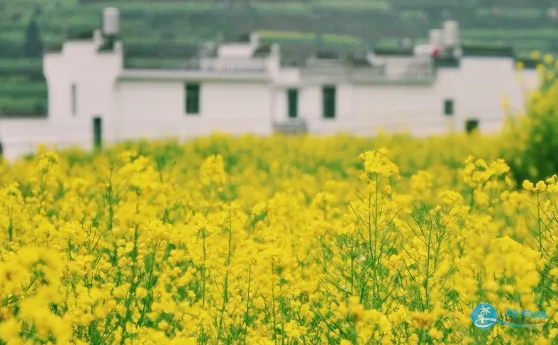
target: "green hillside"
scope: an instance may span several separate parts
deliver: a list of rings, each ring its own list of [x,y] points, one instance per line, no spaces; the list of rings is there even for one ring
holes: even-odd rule
[[[324,34],[324,43],[331,50],[361,49],[373,46],[396,47],[404,37],[416,42],[425,39],[430,28],[439,27],[444,18],[452,18],[460,21],[463,43],[513,45],[518,55],[527,55],[532,49],[558,54],[558,10],[555,17],[549,8],[558,6],[555,0],[400,0],[354,0],[260,1],[249,0],[193,1],[182,0],[168,1],[126,0],[101,1],[92,0],[0,0],[0,112],[15,114],[33,114],[39,112],[46,103],[42,77],[40,57],[21,59],[25,56],[23,45],[26,29],[32,17],[36,18],[43,43],[47,46],[61,43],[69,32],[84,31],[99,27],[101,8],[116,5],[121,11],[121,25],[122,37],[126,45],[127,61],[140,66],[155,63],[160,59],[176,58],[194,53],[203,41],[216,40],[260,29],[264,41],[286,44],[303,44],[313,42],[316,33]]]

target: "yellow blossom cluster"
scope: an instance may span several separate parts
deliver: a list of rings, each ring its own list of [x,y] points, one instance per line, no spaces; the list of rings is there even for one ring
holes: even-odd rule
[[[0,345],[63,344],[290,345],[441,344],[555,344],[558,303],[558,232],[558,177],[524,183],[516,189],[506,163],[497,157],[498,138],[457,136],[414,139],[404,136],[381,136],[371,139],[339,137],[233,137],[215,135],[186,143],[164,142],[126,143],[93,154],[70,150],[59,153],[43,150],[36,155],[14,163],[0,162]],[[485,332],[474,327],[469,314],[479,303],[490,303],[502,316],[508,309],[544,311],[547,318],[539,327],[526,329],[500,325]]]

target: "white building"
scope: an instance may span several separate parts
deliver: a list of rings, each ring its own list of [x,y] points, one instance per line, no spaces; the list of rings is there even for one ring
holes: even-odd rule
[[[41,119],[0,118],[0,137],[5,157],[9,159],[32,151],[41,143],[92,148],[95,139],[108,143],[131,139],[174,137],[184,139],[216,132],[267,135],[277,131],[299,130],[317,134],[347,132],[357,135],[374,135],[378,130],[407,131],[415,135],[441,134],[449,130],[464,131],[467,120],[477,120],[480,131],[487,132],[499,130],[506,115],[501,106],[503,97],[508,97],[511,108],[523,110],[526,88],[537,88],[538,75],[535,69],[523,71],[523,83],[519,80],[513,50],[483,50],[460,46],[456,22],[446,22],[443,29],[430,32],[430,45],[418,47],[412,52],[390,52],[377,50],[360,59],[322,56],[309,57],[303,64],[290,66],[278,45],[269,46],[261,45],[256,34],[252,34],[247,42],[232,42],[201,52],[199,60],[185,60],[174,68],[154,69],[125,68],[123,54],[126,47],[115,38],[118,31],[118,12],[113,9],[105,12],[104,34],[99,30],[89,39],[72,39],[65,42],[60,50],[47,52],[44,56],[44,72],[48,87],[48,116]]]

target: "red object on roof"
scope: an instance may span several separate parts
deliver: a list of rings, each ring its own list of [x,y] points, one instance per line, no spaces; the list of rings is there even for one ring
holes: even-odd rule
[[[440,49],[437,47],[436,46],[433,50],[432,54],[434,57],[438,57],[440,54]]]

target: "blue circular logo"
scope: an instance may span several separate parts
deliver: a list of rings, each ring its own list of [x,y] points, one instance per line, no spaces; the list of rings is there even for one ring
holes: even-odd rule
[[[476,306],[473,310],[470,316],[473,323],[476,327],[482,330],[487,330],[491,328],[498,322],[497,317],[497,313],[494,307],[488,304],[484,303]]]

